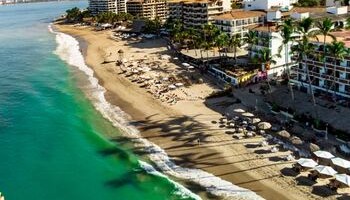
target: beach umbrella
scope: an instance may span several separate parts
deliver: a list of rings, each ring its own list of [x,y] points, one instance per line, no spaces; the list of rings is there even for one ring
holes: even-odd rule
[[[187,63],[182,63],[183,66],[188,67],[191,65]]]
[[[346,174],[336,174],[335,177],[336,180],[341,183],[345,184],[346,186],[350,186],[350,176]]]
[[[313,168],[320,174],[328,176],[335,176],[333,175],[337,174],[337,170],[336,172],[332,167],[321,165],[319,165]]]
[[[313,168],[317,166],[318,165],[314,160],[305,158],[301,158],[297,160],[297,163],[301,166],[307,168]]]
[[[254,117],[254,114],[247,112],[246,112],[242,114],[242,116],[249,117]]]
[[[253,118],[252,121],[253,124],[261,122],[261,119],[259,118]]]
[[[234,112],[239,113],[244,113],[245,111],[245,110],[238,108],[239,109],[234,109]]]
[[[175,83],[175,86],[179,87],[183,86],[183,83]]]
[[[310,151],[313,152],[320,150],[320,147],[318,145],[311,143],[310,142],[309,147]]]
[[[290,133],[285,130],[282,130],[277,133],[280,137],[285,138],[289,138],[290,137]]]
[[[271,124],[267,122],[261,122],[258,124],[258,128],[264,130],[270,129],[271,128]]]
[[[319,158],[330,159],[334,158],[335,156],[330,153],[326,151],[320,151],[322,150],[313,152],[315,156]]]
[[[176,86],[174,85],[169,85],[168,88],[172,89],[176,89]]]
[[[303,143],[303,142],[299,137],[293,136],[291,139],[292,144],[297,145],[299,145]]]
[[[350,161],[337,157],[336,158],[332,158],[331,161],[333,164],[334,165],[345,169],[350,168]]]
[[[196,68],[193,66],[189,66],[188,69],[191,69],[189,70]]]

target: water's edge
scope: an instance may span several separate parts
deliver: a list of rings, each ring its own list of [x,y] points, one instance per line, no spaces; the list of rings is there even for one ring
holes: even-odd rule
[[[240,187],[204,171],[197,169],[182,168],[171,161],[165,151],[155,144],[141,137],[138,130],[129,123],[130,116],[124,112],[118,107],[111,104],[105,99],[104,94],[106,90],[99,83],[98,79],[94,77],[94,73],[92,69],[87,66],[79,46],[79,41],[73,37],[64,33],[53,31],[51,24],[49,27],[50,32],[56,34],[57,47],[55,52],[60,58],[71,66],[75,67],[86,74],[91,86],[88,97],[92,102],[93,106],[101,113],[103,117],[110,121],[114,126],[121,130],[123,136],[132,138],[135,142],[135,146],[143,148],[147,152],[150,159],[157,167],[161,172],[157,171],[150,165],[142,161],[139,161],[140,166],[149,173],[167,178],[181,191],[181,195],[191,197],[195,199],[200,199],[200,197],[193,193],[183,186],[167,177],[165,174],[187,181],[191,181],[203,187],[212,194],[231,199],[264,199],[252,191]]]

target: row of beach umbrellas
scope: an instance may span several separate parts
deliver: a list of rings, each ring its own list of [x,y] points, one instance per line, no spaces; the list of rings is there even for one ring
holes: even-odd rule
[[[319,174],[332,177],[333,176],[335,176],[335,179],[340,182],[348,186],[350,186],[350,176],[346,174],[338,174],[338,172],[331,167],[329,166],[322,165],[318,165],[318,163],[311,159],[305,158],[300,158],[297,162],[299,165],[305,168],[313,169],[319,173]]]

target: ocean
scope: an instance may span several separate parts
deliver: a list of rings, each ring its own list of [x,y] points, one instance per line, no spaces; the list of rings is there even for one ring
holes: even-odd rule
[[[129,145],[121,141],[113,143],[106,139],[105,135],[118,137],[121,132],[110,124],[95,108],[83,92],[90,83],[81,81],[82,76],[75,67],[66,63],[82,61],[64,53],[71,52],[58,49],[57,42],[57,35],[48,29],[50,22],[66,10],[75,6],[82,8],[87,7],[87,2],[53,2],[49,3],[22,4],[6,6],[0,6],[0,190],[8,200],[85,200],[147,199],[151,200],[174,199],[194,199],[198,197],[163,175],[157,172],[149,165],[141,161],[139,157],[131,152]],[[68,57],[74,58],[69,62]]]
[[[0,190],[8,200],[86,200],[93,199],[110,200],[114,199],[129,200],[174,200],[201,199],[198,195],[181,185],[181,182],[190,181],[199,185],[215,196],[220,196],[226,199],[263,199],[253,192],[236,186],[213,175],[197,169],[182,168],[173,163],[160,147],[141,137],[137,129],[129,124],[129,117],[119,107],[109,104],[104,97],[105,89],[100,86],[91,69],[86,65],[77,40],[69,35],[55,31],[51,24],[52,20],[72,7],[87,8],[87,2],[63,2],[24,4],[0,6]],[[148,153],[147,157],[134,154],[132,148],[142,148]]]

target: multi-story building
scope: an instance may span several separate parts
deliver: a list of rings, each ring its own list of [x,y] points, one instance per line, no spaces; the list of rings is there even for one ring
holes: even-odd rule
[[[251,30],[258,32],[257,33],[259,38],[257,43],[250,46],[248,50],[248,56],[252,58],[259,56],[260,49],[267,49],[270,51],[270,55],[275,62],[276,63],[270,63],[270,66],[262,66],[262,71],[266,72],[269,77],[277,76],[281,76],[282,74],[286,72],[286,62],[289,68],[296,64],[292,59],[290,48],[292,43],[288,44],[288,52],[286,52],[285,46],[283,43],[283,39],[280,33],[276,28],[276,26],[259,26]]]
[[[95,15],[102,12],[124,13],[126,12],[126,0],[89,0],[89,9],[93,15]]]
[[[185,27],[190,27],[199,28],[203,25],[214,21],[213,17],[221,14],[231,9],[231,1],[229,0],[186,0],[182,1],[172,1],[168,2],[169,12],[169,17],[174,19],[178,19],[182,20]]]
[[[164,21],[167,17],[168,9],[167,10],[167,5],[165,0],[130,0],[126,3],[127,7],[127,12],[135,16],[148,19],[153,20],[156,18],[158,18]]]
[[[286,11],[290,10],[293,6],[291,5],[295,3],[299,0],[244,0],[244,6],[245,10],[264,10],[266,11],[274,7],[278,7]]]
[[[214,21],[214,23],[221,31],[225,32],[230,35],[240,34],[242,38],[247,33],[252,26],[254,26],[263,25],[265,20],[266,13],[261,11],[248,11],[238,10],[234,10],[230,12],[229,12],[213,17]]]
[[[308,69],[310,78],[311,86],[312,90],[316,93],[327,93],[331,95],[335,93],[338,96],[344,97],[350,100],[350,56],[345,56],[345,58],[336,60],[332,57],[330,53],[326,57],[326,66],[321,59],[317,58],[316,54],[322,55],[323,51],[323,43],[315,43],[314,53],[308,55],[304,57],[298,65],[291,68],[291,71],[293,79],[291,80],[300,90],[310,92],[309,81],[307,74],[307,69]],[[346,48],[350,48],[350,43],[345,40]],[[337,40],[342,40],[341,38],[337,37]]]

